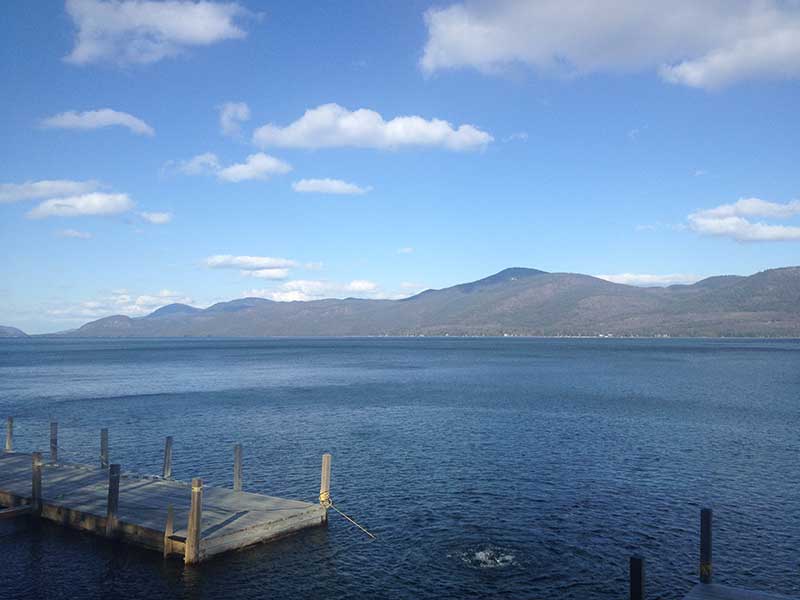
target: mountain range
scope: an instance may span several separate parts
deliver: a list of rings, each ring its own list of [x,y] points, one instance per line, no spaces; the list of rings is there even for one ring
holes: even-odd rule
[[[355,298],[281,302],[260,298],[246,298],[218,303],[204,309],[181,304],[169,304],[144,317],[109,316],[57,335],[104,337],[199,337],[441,335],[619,336],[752,337],[800,337],[800,266],[763,271],[750,276],[715,276],[693,284],[664,287],[639,287],[614,283],[587,275],[568,273],[551,273],[529,268],[510,268],[480,280],[437,290],[427,290],[408,298],[396,300],[359,299]]]

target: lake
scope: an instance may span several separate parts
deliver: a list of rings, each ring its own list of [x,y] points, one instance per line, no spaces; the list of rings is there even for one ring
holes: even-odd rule
[[[373,542],[333,512],[328,527],[308,530],[269,544],[210,560],[198,569],[184,569],[182,562],[44,523],[28,531],[0,536],[1,598],[370,598],[532,598],[616,599],[627,596],[627,558],[636,552],[646,557],[650,598],[680,599],[696,580],[700,507],[715,508],[715,578],[721,582],[798,595],[800,586],[800,342],[789,340],[353,338],[349,339],[0,340],[0,416],[14,415],[17,451],[48,450],[50,420],[58,420],[62,459],[97,463],[100,427],[110,429],[111,458],[129,472],[160,474],[164,436],[174,435],[173,476],[183,480],[202,476],[208,485],[231,485],[233,443],[243,443],[245,490],[312,501],[318,496],[321,453],[333,453],[332,498],[379,537]]]

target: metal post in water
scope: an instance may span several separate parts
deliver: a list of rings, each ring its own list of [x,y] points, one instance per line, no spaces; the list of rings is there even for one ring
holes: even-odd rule
[[[700,553],[700,582],[707,584],[712,583],[713,575],[712,548],[712,509],[708,508],[701,509]]]

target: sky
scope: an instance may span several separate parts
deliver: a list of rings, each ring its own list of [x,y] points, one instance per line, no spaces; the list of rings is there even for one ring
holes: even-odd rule
[[[113,313],[140,317],[171,301],[201,306],[252,295],[285,302],[332,297],[394,298],[468,281],[514,266],[590,274],[633,285],[686,283],[714,274],[742,274],[800,263],[800,2],[762,0],[614,2],[517,1],[345,1],[239,2],[52,0],[0,4],[0,323],[35,333],[65,330]]]

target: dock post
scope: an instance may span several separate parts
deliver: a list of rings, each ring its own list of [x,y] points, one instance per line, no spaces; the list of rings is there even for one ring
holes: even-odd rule
[[[234,459],[233,482],[233,487],[234,491],[242,491],[242,448],[241,444],[236,444],[234,447]]]
[[[167,479],[172,478],[172,458],[173,436],[167,436],[165,440],[164,456],[163,463],[162,474],[162,478]]]
[[[119,464],[111,464],[109,468],[108,491],[106,527],[106,537],[114,537],[116,534],[118,523],[119,494],[120,490],[120,473],[121,469]]]
[[[643,557],[633,556],[630,559],[630,600],[644,600],[645,596],[645,566]]]
[[[58,422],[50,422],[50,462],[54,464],[58,463]]]
[[[102,469],[107,469],[109,466],[109,436],[107,428],[102,428],[100,434],[100,464]]]
[[[191,506],[188,520],[184,562],[187,564],[193,564],[199,562],[200,558],[200,541],[202,510],[202,497],[203,483],[201,478],[193,478],[191,488]]]
[[[712,550],[712,509],[704,507],[701,511],[700,551],[700,579],[701,583],[708,584],[712,583],[713,575]]]
[[[8,416],[7,420],[6,435],[5,446],[4,450],[7,454],[13,451],[13,417]]]
[[[332,503],[330,497],[331,458],[331,453],[324,453],[322,457],[321,484],[319,498],[320,504],[324,506],[326,509],[330,507]]]
[[[40,516],[42,509],[42,456],[41,452],[32,452],[32,490],[31,499],[32,513],[36,516]]]
[[[168,505],[167,519],[165,527],[163,545],[163,557],[166,558],[172,553],[172,542],[171,537],[174,532],[174,513],[172,504]]]

